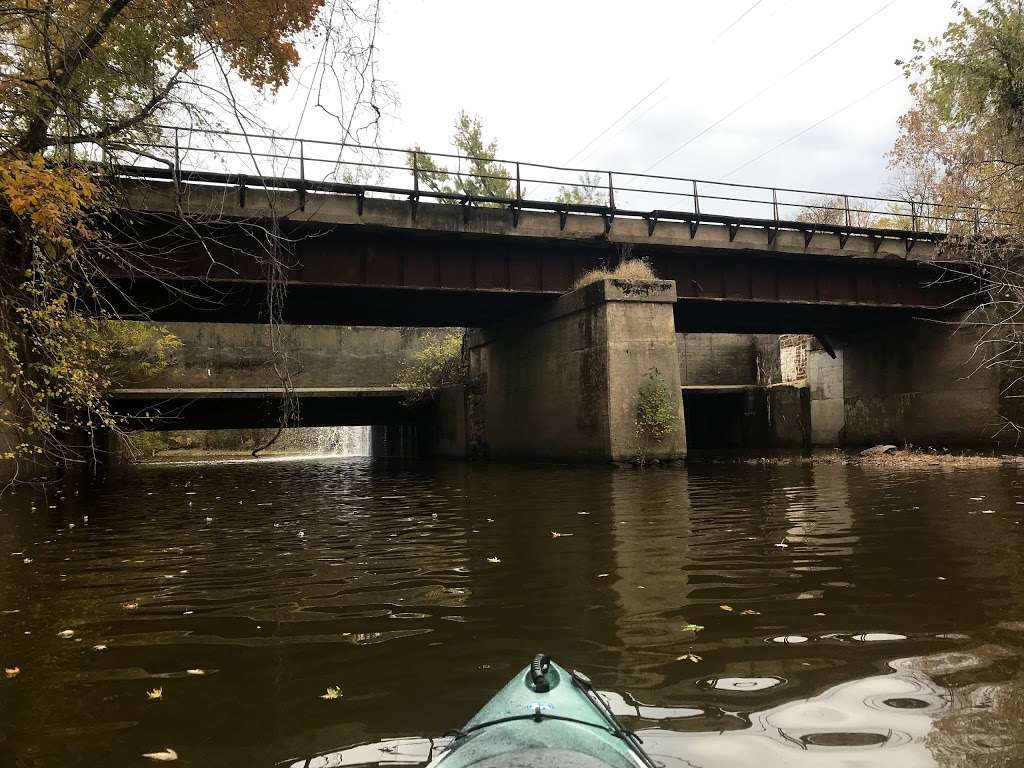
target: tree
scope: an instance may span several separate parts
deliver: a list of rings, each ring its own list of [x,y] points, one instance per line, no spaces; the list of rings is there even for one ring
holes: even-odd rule
[[[488,197],[511,201],[515,196],[511,186],[509,172],[501,162],[495,160],[498,148],[496,140],[485,141],[480,118],[461,111],[455,123],[452,143],[458,150],[458,161],[454,170],[437,161],[417,144],[411,150],[407,162],[410,169],[415,168],[420,182],[435,192],[453,196]],[[446,203],[458,202],[457,199],[441,197],[439,202]]]
[[[976,13],[954,2],[959,15],[940,38],[914,42],[914,55],[907,61],[898,61],[908,79],[914,104],[899,120],[900,132],[889,159],[902,191],[909,199],[930,199],[939,203],[938,211],[949,217],[953,234],[974,234],[975,220],[968,208],[977,205],[998,211],[979,217],[979,232],[994,234],[1021,229],[1024,186],[1024,6],[1020,0],[987,0]]]
[[[899,121],[900,132],[889,159],[906,196],[938,202],[930,212],[948,217],[948,237],[940,246],[950,272],[967,278],[977,289],[975,306],[959,324],[976,335],[975,371],[990,370],[1002,379],[1002,394],[1020,398],[1024,377],[1024,183],[1024,2],[1020,0],[986,0],[976,12],[954,3],[958,15],[940,38],[914,42],[914,56],[901,64],[910,83],[913,106]],[[1021,434],[1020,419],[1009,416],[1005,425]]]
[[[604,206],[608,205],[607,185],[599,173],[582,172],[577,183],[560,187],[555,202],[570,204],[595,205]]]
[[[67,451],[68,435],[75,430],[118,426],[103,399],[114,375],[111,358],[123,348],[124,328],[103,323],[118,317],[99,290],[107,269],[145,270],[125,247],[123,230],[117,246],[110,237],[117,191],[104,180],[98,161],[143,155],[160,160],[149,145],[170,142],[157,120],[215,126],[222,117],[244,129],[254,125],[254,115],[236,95],[242,85],[271,94],[287,83],[303,46],[320,49],[311,73],[323,109],[330,111],[327,82],[356,83],[352,108],[334,111],[346,140],[359,125],[374,126],[382,92],[373,73],[378,2],[355,0],[167,0],[21,0],[0,10],[0,425],[12,444],[0,448],[0,459],[20,460],[35,455],[67,462],[81,456]],[[274,264],[275,244],[268,245],[268,280],[281,272]],[[367,122],[356,122],[357,115],[369,113]]]

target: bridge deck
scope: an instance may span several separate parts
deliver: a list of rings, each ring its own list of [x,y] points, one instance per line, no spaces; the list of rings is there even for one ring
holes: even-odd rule
[[[258,321],[265,293],[266,222],[275,215],[285,237],[288,291],[285,313],[288,322],[364,325],[484,325],[530,309],[567,291],[579,274],[619,257],[624,248],[650,261],[659,277],[675,280],[679,299],[675,319],[680,330],[828,331],[854,324],[890,322],[892,313],[920,316],[947,311],[972,292],[971,283],[942,270],[934,240],[904,232],[874,233],[809,229],[801,222],[701,222],[549,211],[531,211],[333,195],[250,189],[243,197],[232,187],[214,184],[182,184],[178,192],[167,182],[125,181],[126,204],[137,221],[137,233],[152,249],[144,258],[166,277],[160,282],[121,272],[120,287],[157,310],[156,319]],[[177,215],[179,207],[191,218],[186,226]]]

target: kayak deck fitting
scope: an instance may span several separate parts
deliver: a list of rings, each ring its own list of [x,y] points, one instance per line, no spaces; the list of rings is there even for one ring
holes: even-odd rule
[[[455,731],[453,741],[427,768],[620,768],[656,768],[657,764],[645,753],[637,736],[622,727],[585,675],[577,671],[569,672],[539,653],[527,668],[517,675],[488,702],[462,729]]]

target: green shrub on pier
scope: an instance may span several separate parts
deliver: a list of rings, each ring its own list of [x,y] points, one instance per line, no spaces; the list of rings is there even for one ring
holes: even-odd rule
[[[678,416],[664,378],[657,369],[653,369],[639,386],[635,419],[637,442],[637,450],[636,461],[641,465],[645,464],[650,446],[658,443],[678,428]]]

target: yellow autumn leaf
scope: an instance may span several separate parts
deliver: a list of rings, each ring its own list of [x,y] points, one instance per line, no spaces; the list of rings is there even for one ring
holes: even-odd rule
[[[678,657],[677,656],[677,661],[689,661],[693,663],[697,663],[701,661],[702,657],[691,652]]]
[[[319,697],[325,700],[335,700],[342,697],[342,691],[340,687],[336,686],[329,686],[324,693]]]
[[[502,562],[500,558],[493,556],[487,558],[487,562],[496,564]]]
[[[66,629],[61,631],[57,633],[57,636],[64,639],[68,639],[74,637],[74,631],[70,629]]]
[[[719,606],[721,610],[728,612],[730,612],[734,611],[734,608],[728,605],[724,604],[723,604]]]
[[[163,693],[162,687],[152,689],[146,691],[148,700],[158,700],[162,699]]]
[[[15,666],[16,667],[6,668],[4,669],[5,675],[9,680],[17,676],[21,671],[19,667]]]
[[[178,759],[178,754],[172,749],[167,746],[164,750],[156,752],[147,753],[143,753],[142,757],[157,761],[173,761]]]

